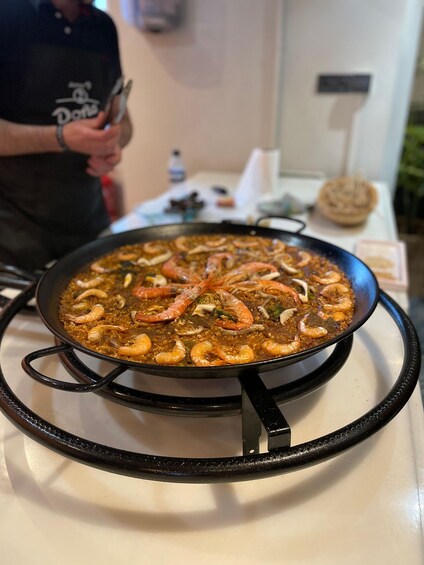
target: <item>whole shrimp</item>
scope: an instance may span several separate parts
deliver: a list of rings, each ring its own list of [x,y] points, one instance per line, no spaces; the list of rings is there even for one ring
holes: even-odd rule
[[[260,271],[278,272],[278,269],[273,264],[256,261],[247,263],[229,272],[221,279],[220,284],[233,284],[240,281],[250,278],[251,275],[257,275]]]
[[[182,253],[177,253],[172,256],[169,260],[164,263],[161,270],[163,275],[175,281],[187,282],[192,283],[198,283],[201,279],[201,277],[187,268],[182,267],[177,264],[182,258]]]
[[[167,309],[156,314],[143,314],[142,312],[138,312],[135,317],[136,321],[151,323],[171,321],[182,315],[188,307],[196,298],[202,294],[206,287],[206,280],[201,283],[196,285],[196,286],[185,289]]]
[[[230,293],[221,289],[217,289],[216,291],[223,305],[230,313],[235,315],[237,321],[220,319],[215,324],[226,329],[235,330],[239,330],[251,327],[253,323],[254,319],[252,314],[245,304]]]
[[[257,291],[255,290],[267,292],[275,295],[276,293],[289,294],[293,299],[296,305],[301,306],[301,302],[297,292],[292,288],[284,284],[277,281],[259,279],[254,281],[246,281],[234,284],[234,286],[238,286],[245,290]]]
[[[222,270],[223,264],[225,260],[228,266],[228,264],[233,261],[234,257],[231,253],[224,252],[222,253],[217,253],[209,257],[207,261],[205,272],[208,278],[216,277]]]
[[[180,290],[185,288],[185,285],[180,285],[176,283],[175,284],[162,286],[163,287],[146,287],[139,285],[134,287],[132,291],[133,295],[141,299],[151,299],[155,298],[176,296]]]

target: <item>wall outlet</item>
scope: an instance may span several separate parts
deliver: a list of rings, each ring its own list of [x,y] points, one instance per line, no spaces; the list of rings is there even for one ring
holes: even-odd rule
[[[339,74],[335,75],[318,75],[317,93],[321,93],[368,93],[370,88],[371,78],[370,74]]]

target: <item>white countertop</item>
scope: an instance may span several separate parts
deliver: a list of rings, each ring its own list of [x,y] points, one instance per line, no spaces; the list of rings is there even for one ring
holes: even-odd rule
[[[196,217],[196,221],[212,222],[226,220],[252,221],[262,215],[257,209],[257,201],[252,201],[251,205],[240,208],[234,207],[227,208],[216,206],[216,201],[221,196],[212,190],[212,186],[222,186],[227,188],[231,194],[235,189],[240,176],[233,173],[216,173],[207,171],[195,174],[185,182],[178,184],[155,199],[135,207],[133,211],[113,224],[112,231],[117,232],[160,223],[172,223],[180,218],[174,214],[164,214],[163,210],[167,205],[170,197],[178,198],[197,190],[199,198],[205,201],[205,206]],[[340,246],[352,252],[357,238],[368,238],[397,240],[397,232],[388,187],[384,183],[374,182],[379,194],[379,201],[376,209],[371,215],[365,225],[347,228],[342,228],[324,219],[316,212],[294,216],[306,221],[307,227],[302,233],[333,242],[338,241]],[[267,201],[286,194],[290,194],[312,205],[324,180],[314,178],[280,177],[275,194],[261,197],[260,201]],[[296,228],[295,224],[288,222],[283,225],[288,229]],[[277,220],[274,225],[279,225]]]
[[[0,556],[3,565],[75,565],[128,563],[217,565],[260,564],[357,565],[372,563],[378,565],[421,565],[424,561],[423,524],[424,446],[424,417],[418,388],[404,409],[380,432],[334,459],[297,472],[257,481],[213,485],[179,484],[140,480],[104,472],[67,459],[30,439],[0,414]],[[46,420],[94,441],[149,453],[158,450],[159,454],[212,457],[229,455],[240,440],[239,417],[200,420],[143,413],[109,402],[94,394],[79,395],[54,391],[32,381],[15,362],[31,349],[52,346],[53,338],[37,318],[19,315],[12,323],[4,339],[0,353],[3,369],[15,394]],[[381,306],[355,335],[354,350],[342,371],[320,390],[284,406],[283,413],[292,426],[294,445],[322,435],[351,422],[375,405],[385,395],[401,369],[402,347],[396,326]],[[351,249],[357,237],[396,239],[396,231],[388,193],[383,185],[378,185],[381,197],[378,208],[364,227],[342,231],[324,223],[313,213],[304,232]],[[190,180],[191,185],[208,193],[210,184],[234,185],[238,176],[201,173]],[[185,394],[187,387],[217,395],[222,382],[199,381],[191,383],[173,382],[173,394]],[[282,180],[285,186],[311,199],[316,192],[318,181]],[[52,377],[65,373],[54,359],[44,359],[41,365]],[[125,218],[120,225],[136,223],[136,213]],[[213,203],[202,211],[204,221],[213,210]],[[157,386],[157,380],[140,376],[148,385]]]

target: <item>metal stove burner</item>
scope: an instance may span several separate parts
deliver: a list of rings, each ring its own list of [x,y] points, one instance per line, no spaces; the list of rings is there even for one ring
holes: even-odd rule
[[[69,433],[47,422],[31,411],[14,395],[7,383],[0,366],[0,408],[17,426],[34,439],[70,458],[109,471],[134,477],[176,482],[222,482],[262,478],[306,467],[330,458],[366,439],[386,425],[406,403],[415,388],[420,368],[420,347],[414,327],[404,312],[388,295],[381,291],[380,302],[396,322],[404,344],[404,363],[397,380],[385,398],[370,411],[350,424],[331,433],[306,443],[290,447],[290,428],[277,404],[319,387],[340,370],[348,356],[352,345],[352,336],[339,343],[322,367],[294,382],[268,390],[258,374],[249,373],[239,378],[242,392],[240,396],[182,399],[178,397],[148,393],[113,383],[116,378],[126,370],[126,365],[118,365],[107,375],[103,377],[93,372],[79,360],[69,346],[63,344],[27,355],[23,363],[24,367],[33,378],[55,388],[77,392],[95,391],[113,401],[142,410],[189,416],[211,416],[241,413],[243,433],[243,455],[223,458],[181,458],[158,456],[126,451],[89,441]],[[64,383],[41,374],[30,365],[35,359],[52,354],[59,354],[63,363],[79,383]],[[11,320],[34,296],[35,288],[33,284],[7,305],[0,317],[0,342]],[[259,438],[263,427],[268,435],[268,452],[259,454]]]

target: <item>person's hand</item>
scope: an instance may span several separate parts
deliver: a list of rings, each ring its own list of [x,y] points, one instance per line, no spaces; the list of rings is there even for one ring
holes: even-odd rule
[[[92,155],[88,160],[88,167],[86,170],[87,173],[92,176],[102,176],[108,173],[114,169],[117,164],[121,161],[121,151],[120,147],[116,144],[114,152],[106,156],[98,156]]]
[[[73,151],[94,156],[106,156],[113,155],[116,151],[117,144],[121,133],[121,129],[120,125],[113,125],[103,130],[105,117],[104,112],[100,112],[95,118],[85,119],[70,122],[65,125],[63,129],[63,137],[65,142],[69,149]]]

